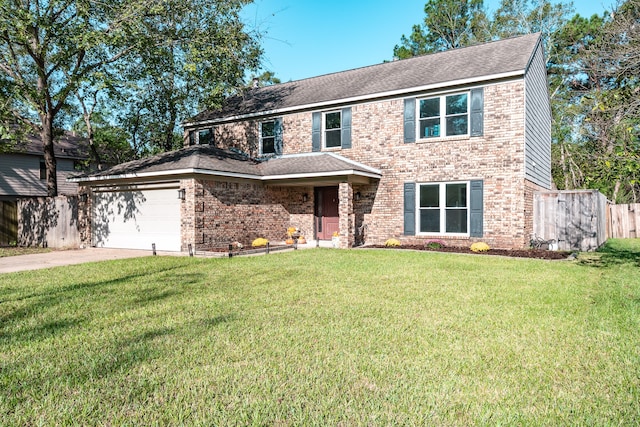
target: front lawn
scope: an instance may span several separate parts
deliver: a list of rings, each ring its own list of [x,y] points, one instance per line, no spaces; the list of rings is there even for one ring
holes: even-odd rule
[[[32,247],[20,247],[14,246],[16,247],[0,247],[0,258],[4,257],[35,254],[42,253],[50,252],[52,250],[48,248]]]
[[[150,257],[0,275],[0,425],[180,425],[483,425],[638,425],[640,414],[640,240],[612,241],[603,253],[575,261],[548,261],[407,251],[318,249],[231,259],[202,259],[182,257]]]

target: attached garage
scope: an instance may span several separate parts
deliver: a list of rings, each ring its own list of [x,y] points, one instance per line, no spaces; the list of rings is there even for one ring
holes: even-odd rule
[[[180,212],[180,201],[177,193],[179,185],[176,181],[175,185],[164,185],[160,187],[117,188],[103,189],[94,189],[92,204],[92,245],[96,247],[139,249],[151,250],[152,244],[156,244],[156,249],[160,251],[181,251]]]

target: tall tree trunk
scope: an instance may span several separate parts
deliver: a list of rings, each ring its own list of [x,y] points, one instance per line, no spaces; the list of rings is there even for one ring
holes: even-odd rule
[[[98,92],[96,91],[93,96],[93,107],[89,110],[86,105],[84,98],[80,94],[79,92],[76,92],[76,96],[82,108],[84,121],[87,128],[87,135],[91,152],[97,164],[98,171],[102,171],[103,167],[100,155],[95,144],[94,135],[94,131],[91,120],[94,108],[97,102],[96,100],[97,98]]]
[[[54,147],[53,122],[53,116],[50,111],[46,114],[41,114],[40,116],[42,125],[41,138],[43,144],[44,158],[46,170],[47,196],[54,197],[58,195],[57,176],[57,164],[55,156]]]

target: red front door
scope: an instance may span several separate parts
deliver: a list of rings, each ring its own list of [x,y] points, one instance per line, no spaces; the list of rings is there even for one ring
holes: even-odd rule
[[[316,204],[317,238],[321,240],[330,240],[334,232],[339,232],[339,216],[338,187],[320,187],[316,189]]]

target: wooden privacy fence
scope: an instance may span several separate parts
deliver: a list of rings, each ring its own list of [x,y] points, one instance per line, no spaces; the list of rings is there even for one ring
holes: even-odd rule
[[[573,191],[560,191],[538,192],[534,194],[534,235],[544,240],[556,240],[559,250],[569,250],[592,251],[603,245],[608,236],[607,229],[607,201],[605,196],[596,190],[577,190]]]
[[[18,245],[23,246],[37,246],[59,248],[80,247],[78,196],[60,196],[53,198],[35,198],[19,200],[17,208],[19,214],[18,235]]]
[[[15,201],[0,201],[0,246],[5,246],[17,244],[18,221],[17,216],[17,206]]]
[[[613,238],[640,238],[640,204],[621,204],[619,205],[609,205],[610,231],[609,236]]]

